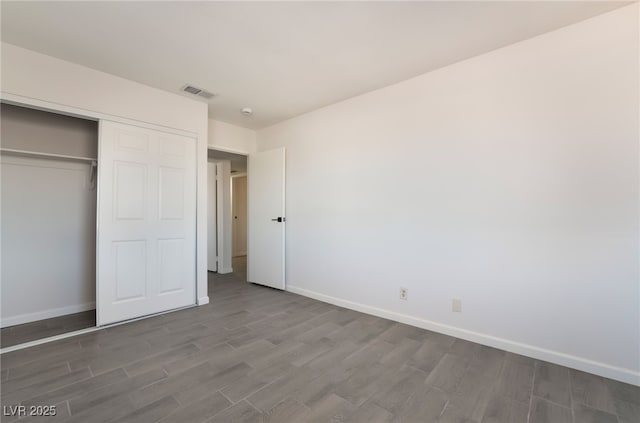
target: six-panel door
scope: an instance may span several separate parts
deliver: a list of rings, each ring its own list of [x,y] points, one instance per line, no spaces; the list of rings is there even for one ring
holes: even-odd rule
[[[99,143],[98,241],[97,260],[97,324],[103,325],[195,304],[196,233],[196,141],[192,138],[101,120]]]

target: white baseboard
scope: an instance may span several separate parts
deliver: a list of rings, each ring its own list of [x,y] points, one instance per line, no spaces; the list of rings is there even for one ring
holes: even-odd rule
[[[220,274],[225,274],[232,273],[233,271],[232,267],[223,267],[218,270],[219,275]]]
[[[287,285],[286,290],[290,292],[349,309],[384,318],[428,330],[459,338],[541,360],[587,372],[634,385],[640,386],[640,372],[618,367],[576,356],[571,355],[485,334],[456,327],[420,318],[330,296],[295,286]]]
[[[3,317],[0,322],[0,327],[3,328],[17,325],[66,315],[95,309],[96,307],[95,301],[94,302],[86,303],[36,312],[17,315],[15,316]]]
[[[209,297],[207,296],[202,296],[204,297],[199,297],[197,301],[198,306],[200,306],[204,305],[209,304]]]

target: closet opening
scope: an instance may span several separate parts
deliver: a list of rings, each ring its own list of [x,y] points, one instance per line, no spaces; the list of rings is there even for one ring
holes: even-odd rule
[[[98,122],[3,103],[1,104],[0,185],[1,202],[0,209],[2,267],[1,279],[0,347],[4,348],[96,326],[96,210],[97,188]]]

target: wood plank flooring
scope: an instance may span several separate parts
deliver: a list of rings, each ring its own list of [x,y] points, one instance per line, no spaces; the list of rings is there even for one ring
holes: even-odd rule
[[[1,355],[2,406],[56,405],[57,416],[48,418],[22,417],[19,422],[37,420],[49,422],[371,422],[553,422],[597,422],[630,423],[640,421],[640,388],[330,305],[304,297],[242,282],[237,276],[210,274],[210,304],[135,322],[92,333]],[[4,416],[2,422],[17,421],[17,416]]]
[[[96,326],[96,319],[95,310],[91,310],[83,312],[66,315],[54,318],[37,321],[24,324],[7,327],[0,330],[0,347],[5,348],[11,346],[70,332]]]

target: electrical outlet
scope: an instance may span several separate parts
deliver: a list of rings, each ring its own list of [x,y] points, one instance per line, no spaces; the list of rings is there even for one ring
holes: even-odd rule
[[[456,298],[452,299],[452,312],[462,312],[462,304],[461,299],[454,299]]]
[[[408,289],[403,287],[401,287],[400,290],[400,299],[403,300],[407,300],[408,298]]]

